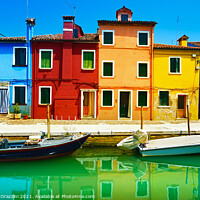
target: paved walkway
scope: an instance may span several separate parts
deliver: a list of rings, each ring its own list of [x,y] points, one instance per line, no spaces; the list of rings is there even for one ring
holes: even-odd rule
[[[109,121],[89,120],[67,121],[59,121],[51,120],[51,127],[50,127],[52,135],[63,135],[67,133],[86,132],[92,133],[94,135],[129,135],[133,131],[137,131],[140,127],[140,121]],[[18,120],[20,121],[12,120],[0,120],[0,135],[9,136],[22,136],[37,135],[42,133],[40,132],[47,132],[46,120],[36,120],[30,119],[32,120]],[[179,121],[173,121],[169,122],[157,121],[144,121],[144,129],[151,134],[187,134],[188,129],[186,120]],[[192,121],[190,124],[190,129],[192,134],[200,134],[200,121]]]

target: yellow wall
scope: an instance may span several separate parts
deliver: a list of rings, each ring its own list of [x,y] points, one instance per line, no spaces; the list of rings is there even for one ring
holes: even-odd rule
[[[115,25],[117,26],[109,25],[100,25],[98,33],[100,38],[99,51],[99,97],[98,120],[118,120],[119,106],[119,91],[124,90],[131,91],[132,115],[131,120],[140,120],[140,108],[137,107],[137,90],[149,90],[149,107],[144,109],[144,119],[151,119],[151,113],[150,109],[152,98],[151,92],[150,90],[152,82],[152,53],[153,31],[152,27],[148,26],[129,26]],[[114,107],[102,107],[101,104],[102,93],[102,89],[112,89],[114,92]],[[102,60],[114,61],[114,78],[108,78],[102,77]],[[137,61],[144,61],[149,62],[149,78],[137,78]],[[107,46],[102,45],[102,30],[115,30],[115,44]],[[137,31],[149,31],[149,47],[141,47],[137,46]]]
[[[177,118],[177,101],[178,103],[177,94],[184,94],[189,96],[190,119],[195,120],[199,119],[198,118],[199,91],[198,89],[199,85],[199,70],[195,70],[195,64],[198,58],[192,58],[191,54],[195,54],[199,55],[199,52],[194,50],[178,50],[154,49],[154,110],[154,120],[172,120]],[[181,74],[169,74],[169,57],[181,57]],[[169,90],[169,107],[165,108],[159,106],[159,98],[158,91],[161,90]]]

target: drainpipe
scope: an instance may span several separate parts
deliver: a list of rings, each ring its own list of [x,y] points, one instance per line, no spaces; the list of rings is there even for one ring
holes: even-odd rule
[[[31,104],[31,93],[32,81],[31,83],[32,75],[32,63],[31,54],[32,56],[31,42],[33,35],[33,31],[35,23],[35,18],[28,18],[26,19],[27,29],[27,42],[26,40],[27,44],[27,78],[26,76],[27,80],[27,102],[28,108],[30,108]],[[30,114],[30,110],[28,109],[28,114]]]

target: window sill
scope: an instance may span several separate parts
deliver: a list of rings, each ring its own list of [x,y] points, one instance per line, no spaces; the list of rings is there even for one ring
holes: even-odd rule
[[[103,44],[102,42],[102,46],[114,46],[116,44]]]
[[[91,71],[96,69],[95,68],[93,69],[86,69],[82,68],[81,70]]]
[[[27,106],[27,104],[17,104],[20,106],[25,105],[23,106]],[[12,105],[16,105],[16,103],[12,103]]]
[[[27,67],[29,65],[12,65],[12,67]]]
[[[169,109],[171,107],[169,106],[159,106],[156,108],[164,108]]]
[[[169,75],[181,75],[181,73],[169,73]]]
[[[141,47],[150,47],[150,45],[139,45],[139,44],[136,46]]]
[[[136,77],[139,79],[149,79],[149,77]]]
[[[100,76],[105,79],[107,78],[112,79],[116,77],[113,76]]]
[[[115,106],[111,105],[113,106],[105,106],[101,105],[102,108],[111,108]]]
[[[39,70],[50,70],[54,68],[52,68],[39,68]]]

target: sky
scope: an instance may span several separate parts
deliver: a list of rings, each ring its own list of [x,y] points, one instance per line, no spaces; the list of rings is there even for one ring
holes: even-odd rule
[[[188,1],[184,0],[142,0],[102,0],[98,1],[92,0],[28,0],[28,17],[36,18],[36,24],[34,30],[34,35],[38,35],[62,33],[63,25],[63,21],[62,16],[70,16],[74,15],[74,6],[75,8],[75,23],[82,27],[84,33],[97,33],[98,24],[97,20],[116,20],[116,11],[124,6],[132,10],[133,14],[132,21],[154,21],[158,23],[154,30],[154,42],[164,44],[176,44],[176,40],[185,34],[189,37],[189,41],[200,41],[200,15],[199,10],[200,4],[200,0],[192,0]],[[26,25],[25,20],[27,17],[27,0],[0,0],[0,33],[8,37],[17,36],[26,36]]]

